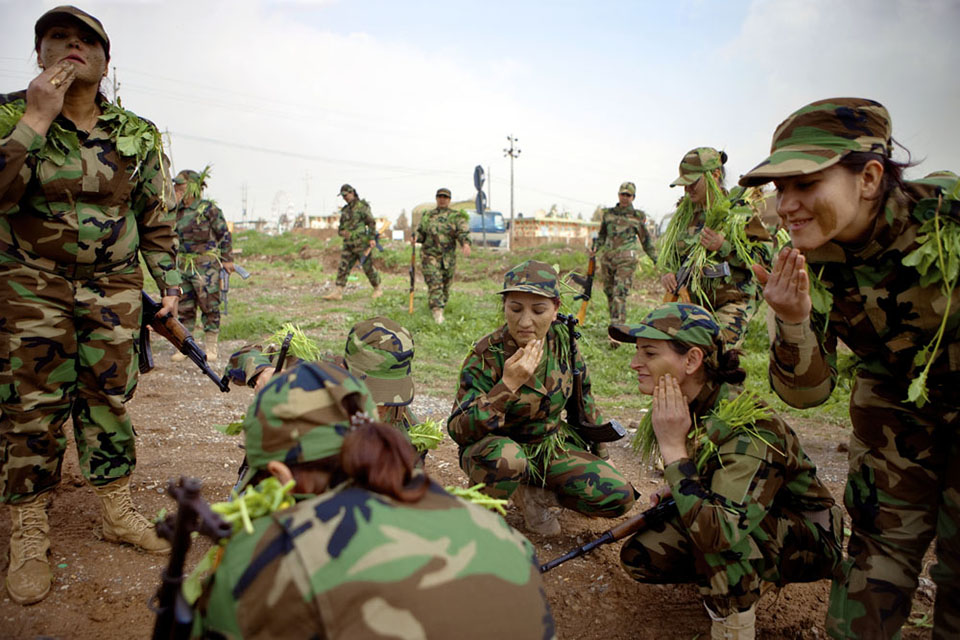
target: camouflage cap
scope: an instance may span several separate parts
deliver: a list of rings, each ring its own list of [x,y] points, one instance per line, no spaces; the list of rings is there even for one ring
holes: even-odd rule
[[[449,197],[451,197],[451,193],[450,189],[446,188],[439,188],[436,193],[436,197],[444,196]]]
[[[830,167],[850,152],[871,152],[888,158],[892,150],[891,121],[886,108],[876,101],[860,98],[834,98],[814,102],[793,113],[778,126],[773,136],[770,156],[738,180],[741,186],[757,186],[781,177],[812,174]]]
[[[338,195],[342,195],[346,193],[356,193],[356,190],[349,184],[343,184],[340,188]]]
[[[621,184],[618,191],[618,194],[625,193],[635,196],[636,194],[636,187],[634,183],[629,181]]]
[[[704,173],[721,168],[727,160],[727,154],[711,147],[699,147],[687,152],[681,162],[679,168],[679,177],[671,183],[669,187],[690,185],[695,183]]]
[[[957,174],[948,170],[940,170],[929,173],[921,179],[916,180],[912,182],[934,186],[945,192],[951,192],[959,179]]]
[[[76,7],[69,5],[61,5],[46,12],[35,22],[35,49],[39,51],[39,43],[46,31],[58,21],[65,18],[69,20],[78,21],[93,32],[101,42],[106,58],[110,59],[110,41],[100,20]]]
[[[173,180],[173,184],[179,184],[198,183],[201,178],[200,174],[196,171],[192,170],[181,170]]]
[[[361,406],[368,415],[377,416],[376,407],[367,388],[363,382],[344,369],[332,364],[323,362],[305,362],[272,378],[265,388],[257,394],[243,422],[246,456],[250,467],[241,484],[245,486],[269,461],[279,461],[288,465],[319,460],[339,453],[344,438],[350,427],[350,418],[342,402],[349,394],[358,393],[362,396]]]
[[[638,325],[618,324],[609,326],[608,331],[610,337],[617,341],[635,343],[639,337],[655,340],[669,340],[703,349],[705,357],[709,357],[718,351],[722,343],[722,337],[719,325],[710,313],[702,307],[695,305],[675,302],[663,304],[648,314]]]
[[[497,294],[505,294],[511,292],[526,292],[550,298],[559,298],[558,279],[558,274],[552,266],[543,262],[528,260],[516,266],[507,272],[504,278],[503,289]]]
[[[345,359],[348,369],[365,383],[377,405],[390,406],[404,406],[410,404],[414,396],[414,385],[411,373],[411,365],[414,354],[414,341],[409,330],[386,317],[375,317],[358,323],[351,328],[346,341]]]

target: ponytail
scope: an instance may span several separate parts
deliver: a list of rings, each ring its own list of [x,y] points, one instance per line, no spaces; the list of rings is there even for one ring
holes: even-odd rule
[[[410,443],[402,433],[395,428],[379,422],[362,420],[345,436],[340,455],[340,466],[345,475],[361,487],[390,496],[402,502],[411,503],[420,500],[428,488],[428,479],[423,475],[423,481],[414,482],[414,471],[419,457]]]

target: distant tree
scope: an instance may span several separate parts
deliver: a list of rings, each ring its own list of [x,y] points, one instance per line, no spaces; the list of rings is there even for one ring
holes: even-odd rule
[[[394,229],[403,231],[406,233],[409,229],[409,224],[407,216],[405,209],[403,209],[397,219],[393,226]]]
[[[604,209],[603,205],[598,205],[595,209],[591,217],[591,221],[598,222],[602,221]]]
[[[577,215],[577,220],[583,221],[583,216],[582,212],[578,212]]]
[[[558,208],[557,204],[552,204],[546,216],[548,218],[552,218],[557,217],[558,212]]]

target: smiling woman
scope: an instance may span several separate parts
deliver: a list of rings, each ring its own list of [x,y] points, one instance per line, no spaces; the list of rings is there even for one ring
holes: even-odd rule
[[[180,277],[174,267],[176,237],[168,200],[171,192],[157,129],[135,115],[107,102],[98,90],[109,60],[110,42],[100,20],[74,7],[64,6],[47,11],[35,24],[35,47],[41,72],[24,91],[0,96],[0,308],[4,309],[0,340],[0,498],[11,505],[13,523],[6,586],[11,598],[22,605],[42,600],[49,592],[53,578],[47,558],[50,546],[46,506],[58,483],[66,443],[62,427],[72,418],[81,471],[103,503],[103,539],[128,543],[155,554],[169,552],[169,545],[157,537],[151,524],[133,508],[128,484],[136,462],[133,425],[123,405],[135,392],[139,362],[135,344],[141,321],[142,257],[163,295],[163,312],[176,313]]]

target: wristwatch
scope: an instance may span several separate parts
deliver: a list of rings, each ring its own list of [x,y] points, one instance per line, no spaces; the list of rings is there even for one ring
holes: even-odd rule
[[[164,290],[164,297],[172,296],[176,296],[178,297],[182,296],[183,292],[182,288],[179,286],[174,287],[169,287]]]

